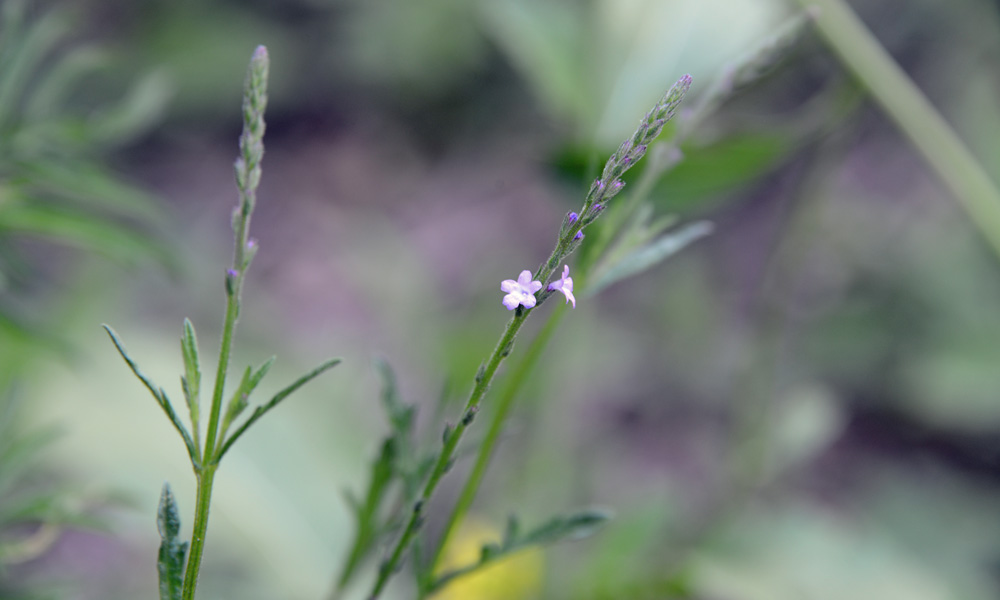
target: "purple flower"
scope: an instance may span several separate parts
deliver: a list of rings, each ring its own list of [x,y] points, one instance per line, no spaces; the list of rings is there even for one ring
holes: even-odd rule
[[[531,272],[527,270],[523,270],[520,274],[517,280],[504,280],[501,284],[501,291],[507,293],[502,302],[505,307],[509,310],[514,310],[518,305],[522,305],[526,308],[531,308],[535,306],[536,300],[533,294],[542,288],[542,283],[539,281],[533,281]]]
[[[564,270],[561,279],[552,282],[548,285],[548,289],[561,292],[566,296],[566,301],[572,304],[575,309],[575,297],[573,293],[573,281],[571,277],[569,277],[569,269],[568,265],[564,265]]]
[[[577,213],[575,212],[570,212],[568,215],[568,222],[570,223],[574,223],[579,218]]]
[[[573,239],[578,241],[583,239],[584,235],[582,231],[578,231],[575,235]]]

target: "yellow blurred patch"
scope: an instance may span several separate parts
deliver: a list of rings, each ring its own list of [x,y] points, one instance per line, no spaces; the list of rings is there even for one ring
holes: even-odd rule
[[[499,560],[477,572],[457,578],[433,596],[433,600],[530,600],[538,597],[541,591],[544,566],[544,555],[538,547],[530,547]],[[440,574],[475,563],[479,560],[482,545],[488,543],[500,543],[502,536],[501,530],[481,520],[469,517],[444,553],[438,573]]]

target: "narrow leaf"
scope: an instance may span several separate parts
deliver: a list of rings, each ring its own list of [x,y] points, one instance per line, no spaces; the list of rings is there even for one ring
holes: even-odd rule
[[[504,557],[528,546],[578,540],[593,534],[611,517],[611,512],[603,510],[592,509],[570,515],[556,517],[527,533],[523,536],[518,536],[519,527],[515,516],[510,517],[502,544],[490,543],[482,545],[478,562],[447,572],[436,579],[428,586],[427,593],[435,592],[454,579],[475,572]]]
[[[321,374],[340,363],[340,358],[329,360],[301,377],[293,383],[277,393],[264,405],[258,406],[247,420],[226,440],[216,458],[216,464],[239,437],[257,420],[302,386]]]
[[[170,268],[174,260],[164,245],[148,235],[131,231],[118,224],[70,208],[51,206],[5,205],[0,212],[0,230],[7,232],[37,235],[61,244],[95,252],[127,264],[133,264],[145,257],[150,257]]]
[[[531,531],[520,540],[518,545],[547,544],[563,541],[572,541],[582,539],[595,533],[612,515],[609,511],[601,510],[587,510],[567,516],[557,517]]]
[[[189,433],[174,411],[170,402],[163,389],[158,387],[141,372],[133,359],[129,356],[115,332],[108,324],[101,325],[107,332],[116,348],[136,377],[144,384],[167,415],[183,439],[187,448],[193,464],[197,465],[200,461],[195,445]]]
[[[276,359],[276,356],[272,356],[259,367],[251,376],[248,389],[248,394],[253,392],[262,379],[269,371]]]
[[[185,369],[185,375],[182,379],[182,385],[186,401],[188,406],[193,429],[198,430],[199,416],[199,407],[200,383],[201,377],[198,348],[195,330],[189,319],[184,319],[184,333],[181,340],[181,345]]]
[[[226,412],[223,424],[223,432],[225,432],[231,422],[241,414],[248,404],[250,383],[252,375],[251,367],[247,367],[240,382],[229,401]]]
[[[667,234],[652,242],[633,251],[608,268],[585,290],[588,295],[592,295],[617,282],[640,273],[654,266],[682,249],[694,241],[708,235],[712,230],[712,225],[704,220],[686,226],[674,232]]]
[[[184,559],[187,548],[187,542],[179,542],[177,538],[180,530],[180,520],[175,499],[171,492],[168,484],[164,484],[157,516],[157,526],[162,541],[159,550],[158,560],[159,586],[160,600],[181,600],[184,574]]]
[[[415,414],[415,406],[407,405],[402,402],[399,395],[395,374],[388,362],[380,358],[375,358],[374,363],[375,368],[383,382],[381,399],[390,421],[394,434],[398,436],[408,436],[412,430]]]

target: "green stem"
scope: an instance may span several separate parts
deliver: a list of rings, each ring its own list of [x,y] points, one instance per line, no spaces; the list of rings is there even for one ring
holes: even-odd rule
[[[921,92],[843,0],[797,0],[802,6],[819,8],[816,22],[820,32],[842,61],[868,89],[885,111],[896,123],[956,197],[962,207],[996,253],[1000,256],[1000,191],[969,150]]]
[[[529,346],[525,354],[507,376],[493,412],[488,431],[479,448],[475,463],[453,509],[429,566],[429,572],[433,574],[437,569],[445,548],[474,501],[509,413],[524,381],[528,378],[548,344],[566,312],[565,306],[561,306],[544,325],[542,329]]]
[[[210,504],[215,472],[217,465],[207,463],[197,474],[198,479],[195,518],[191,544],[183,586],[182,595],[183,600],[194,600],[196,587],[200,568],[208,522]]]
[[[540,358],[566,313],[563,305],[553,314],[529,346],[525,354],[511,371],[498,398],[488,431],[478,450],[476,460],[449,518],[429,565],[429,573],[433,574],[438,567],[446,547],[467,513],[475,499],[496,445],[518,393]],[[648,197],[655,183],[662,174],[677,164],[677,160],[668,153],[656,153],[641,174],[636,190],[618,210],[611,212],[589,255],[599,259],[609,245],[618,229],[628,220]],[[578,289],[584,289],[589,275],[589,268],[574,275]],[[670,144],[676,150],[677,141]],[[585,266],[593,266],[595,260]]]
[[[518,307],[515,315],[509,323],[483,370],[476,376],[476,382],[461,418],[447,437],[442,450],[424,487],[420,498],[414,506],[407,524],[390,557],[380,568],[377,580],[369,597],[373,600],[379,597],[390,578],[398,568],[405,553],[423,521],[423,509],[432,496],[442,478],[453,462],[455,451],[461,438],[471,421],[500,364],[510,353],[517,333],[531,312]]]
[[[206,436],[204,452],[204,464],[209,464],[214,461],[218,449],[216,447],[225,383],[239,308],[237,293],[231,293],[228,297],[215,383],[213,391],[211,409]]]

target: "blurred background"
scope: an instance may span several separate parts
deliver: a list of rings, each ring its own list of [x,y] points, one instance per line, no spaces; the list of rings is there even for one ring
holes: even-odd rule
[[[111,323],[143,369],[181,403],[179,337],[184,316],[197,325],[206,372],[213,370],[224,306],[223,273],[229,262],[241,86],[254,46],[265,43],[272,59],[264,174],[252,228],[261,248],[248,277],[233,369],[279,356],[260,396],[266,397],[330,355],[345,361],[278,409],[228,454],[217,481],[200,593],[206,598],[326,598],[353,531],[342,490],[362,488],[385,425],[371,358],[384,357],[396,368],[403,397],[422,406],[419,427],[437,438],[439,396],[456,415],[477,369],[507,322],[498,284],[547,257],[563,215],[579,206],[597,169],[674,80],[689,72],[695,83],[686,105],[799,8],[781,0],[79,0],[73,2],[1,0],[0,25],[0,597],[98,599],[155,597],[155,506],[164,480],[176,491],[187,538],[193,514],[194,480],[181,441],[99,327]],[[715,232],[659,267],[577,303],[524,392],[474,508],[478,521],[498,527],[513,510],[528,524],[585,505],[613,507],[617,516],[598,536],[533,555],[537,581],[487,598],[770,600],[799,599],[989,599],[1000,593],[1000,263],[932,172],[810,28],[770,69],[703,120],[683,143],[684,159],[651,193],[657,213],[713,221]],[[1000,179],[1000,11],[987,0],[869,0],[853,7],[994,176]],[[462,480],[452,473],[430,510],[432,535]]]

